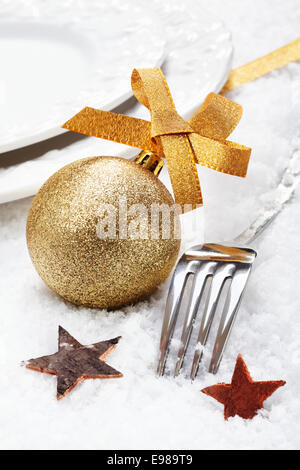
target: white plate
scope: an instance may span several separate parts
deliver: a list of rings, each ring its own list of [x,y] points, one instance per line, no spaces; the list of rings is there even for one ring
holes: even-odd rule
[[[0,30],[0,56],[1,64],[0,87],[1,124],[0,129],[0,152],[4,152],[48,138],[63,132],[60,125],[86,105],[107,109],[111,109],[129,97],[131,93],[129,76],[133,67],[149,67],[161,64],[164,52],[164,41],[159,33],[160,25],[151,15],[145,13],[145,5],[124,0],[115,0],[110,2],[95,0],[88,0],[65,2],[54,0],[43,2],[39,0],[21,1],[10,1],[4,4],[2,0],[1,5]]]
[[[226,80],[231,66],[232,50],[231,35],[222,22],[206,12],[199,3],[192,0],[186,0],[182,6],[171,0],[157,1],[152,3],[152,9],[150,13],[156,16],[157,22],[161,21],[164,38],[167,42],[168,57],[162,66],[172,93],[177,110],[185,118],[189,117],[210,91],[219,91]],[[50,175],[66,164],[77,159],[94,155],[122,155],[128,158],[137,152],[129,147],[95,138],[83,138],[61,149],[55,148],[37,159],[34,150],[24,152],[31,160],[5,168],[0,168],[0,203],[33,195]],[[133,116],[149,119],[149,111],[138,104],[134,105],[130,101],[130,107],[126,107],[126,114]],[[150,6],[148,0],[140,0],[138,4],[142,7]],[[130,84],[130,74],[126,76],[126,81]],[[5,159],[8,163],[10,154],[6,154]],[[67,118],[71,117],[73,113],[70,109]],[[99,107],[93,102],[94,107]],[[84,105],[90,104],[86,101]]]

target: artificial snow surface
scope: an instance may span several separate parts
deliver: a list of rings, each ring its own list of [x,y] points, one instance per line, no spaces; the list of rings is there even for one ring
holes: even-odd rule
[[[299,289],[298,285],[300,256],[299,235],[300,224],[299,213],[300,189],[274,222],[253,246],[259,254],[224,357],[217,376],[206,373],[213,341],[213,334],[205,351],[205,358],[193,385],[184,375],[190,370],[186,366],[182,375],[176,381],[170,376],[160,379],[155,376],[160,330],[168,283],[160,288],[149,301],[112,313],[75,307],[63,301],[46,287],[35,272],[28,255],[25,240],[25,222],[31,198],[0,206],[1,327],[0,332],[0,448],[81,449],[139,449],[143,448],[190,449],[296,449],[300,447],[300,344]],[[243,105],[244,111],[242,120],[230,139],[253,148],[247,179],[243,180],[200,168],[201,182],[205,199],[205,240],[215,241],[233,238],[251,222],[266,199],[265,193],[275,187],[290,155],[300,144],[300,64],[292,64],[285,68],[244,86],[229,95]],[[236,0],[211,0],[206,7],[225,21],[232,31],[236,54],[233,66],[240,65],[296,38],[299,33],[300,5],[298,1]],[[81,343],[86,344],[122,335],[123,339],[107,359],[110,365],[123,372],[125,378],[108,380],[86,380],[60,402],[56,402],[56,377],[20,368],[20,362],[30,358],[53,353],[57,350],[57,333],[59,323]],[[265,403],[265,409],[250,422],[237,417],[224,421],[222,405],[201,393],[199,389],[218,382],[230,382],[237,353],[242,353],[254,380],[286,380],[287,384],[272,395]],[[92,139],[84,139],[61,151],[80,159],[85,145]],[[103,153],[98,140],[98,154]]]

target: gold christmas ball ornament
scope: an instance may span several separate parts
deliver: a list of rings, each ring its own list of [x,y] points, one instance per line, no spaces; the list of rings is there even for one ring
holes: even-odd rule
[[[96,157],[81,159],[62,168],[47,180],[34,199],[28,215],[27,226],[27,241],[31,259],[40,276],[50,288],[65,299],[75,304],[92,307],[112,309],[131,304],[147,297],[167,278],[177,258],[180,245],[180,233],[179,220],[172,197],[166,188],[153,173],[159,174],[161,166],[159,158],[148,152],[142,152],[138,157],[138,163],[115,157]]]

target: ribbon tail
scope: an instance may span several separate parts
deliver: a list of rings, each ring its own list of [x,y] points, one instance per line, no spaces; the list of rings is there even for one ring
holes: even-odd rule
[[[159,137],[167,163],[176,204],[180,206],[182,213],[184,213],[197,208],[203,204],[201,189],[194,157],[192,148],[187,135],[174,135],[165,135]]]
[[[188,135],[194,152],[196,162],[202,165],[220,172],[241,177],[245,177],[246,175],[251,152],[251,148],[229,141],[222,141],[212,140],[206,137],[201,136],[195,133]]]
[[[155,152],[161,155],[161,151],[151,137],[151,123],[147,121],[120,114],[99,110],[90,107],[86,107],[61,126],[66,129],[87,135],[102,138],[108,140]]]
[[[300,37],[294,41],[282,47],[275,50],[270,53],[251,62],[235,69],[230,72],[229,77],[223,88],[220,92],[220,94],[224,94],[244,84],[252,81],[262,76],[267,74],[276,69],[283,67],[291,62],[296,61],[300,59]]]

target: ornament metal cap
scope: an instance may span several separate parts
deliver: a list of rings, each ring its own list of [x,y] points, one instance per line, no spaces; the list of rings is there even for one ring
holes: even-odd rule
[[[134,161],[138,164],[152,172],[155,176],[158,176],[164,165],[164,163],[162,159],[155,153],[150,151],[144,150],[143,149],[137,156]]]

